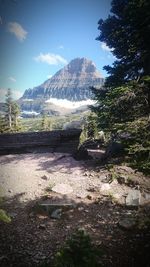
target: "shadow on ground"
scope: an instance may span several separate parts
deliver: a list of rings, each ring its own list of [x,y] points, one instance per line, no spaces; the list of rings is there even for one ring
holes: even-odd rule
[[[43,198],[37,199],[33,201],[21,202],[21,194],[16,195],[12,198],[8,198],[3,201],[3,207],[11,217],[12,221],[8,224],[0,222],[0,266],[5,267],[16,266],[21,267],[38,266],[43,262],[48,261],[50,267],[52,266],[52,261],[55,254],[76,229],[83,228],[89,233],[94,243],[102,248],[104,252],[102,259],[102,266],[107,267],[138,267],[136,266],[146,267],[150,266],[150,258],[149,254],[150,244],[149,242],[150,234],[149,228],[136,229],[136,227],[130,231],[125,230],[120,228],[118,225],[119,220],[128,214],[132,214],[132,216],[137,216],[138,211],[135,209],[129,210],[127,207],[118,205],[108,198],[82,201],[81,199],[74,201],[70,198],[66,196],[51,193]],[[46,200],[50,203],[71,203],[73,206],[62,211],[62,215],[60,219],[52,219],[47,213],[42,212],[35,208],[39,204]]]

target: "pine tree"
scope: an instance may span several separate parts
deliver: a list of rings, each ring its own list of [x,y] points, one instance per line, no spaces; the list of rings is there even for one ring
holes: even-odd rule
[[[21,126],[19,124],[18,118],[20,114],[20,110],[18,104],[14,102],[12,106],[12,112],[13,126],[13,130],[16,131],[20,130],[21,128]]]
[[[111,15],[105,20],[100,19],[98,23],[99,25],[100,34],[97,40],[105,42],[115,56],[116,60],[113,65],[113,67],[109,66],[104,67],[107,72],[108,72],[109,76],[105,83],[109,86],[119,86],[130,80],[138,80],[140,77],[150,75],[150,35],[150,0],[113,0],[112,2]]]
[[[41,130],[44,131],[48,131],[52,130],[52,125],[50,119],[47,117],[46,117],[45,113],[42,117],[41,124]]]
[[[20,116],[20,111],[19,107],[17,103],[13,101],[12,94],[11,88],[10,90],[9,88],[6,95],[5,106],[5,122],[3,127],[4,127],[3,131],[6,132],[16,132],[21,130],[21,125],[18,120],[19,114]]]
[[[135,165],[135,166],[144,171],[150,172],[149,156],[150,154],[150,125],[149,125],[150,109],[150,41],[149,37],[150,33],[150,1],[146,0],[113,0],[112,2],[111,15],[105,20],[99,20],[99,26],[100,34],[97,40],[104,42],[112,51],[116,59],[112,67],[110,66],[105,66],[104,69],[108,72],[109,76],[106,78],[105,87],[101,90],[93,89],[97,102],[97,106],[92,109],[97,113],[99,126],[103,130],[109,134],[113,139],[123,143],[127,155]]]
[[[5,117],[6,121],[6,125],[9,131],[13,130],[12,129],[12,105],[13,107],[12,93],[11,89],[8,89],[7,91],[5,104],[6,110],[5,109],[6,115]]]

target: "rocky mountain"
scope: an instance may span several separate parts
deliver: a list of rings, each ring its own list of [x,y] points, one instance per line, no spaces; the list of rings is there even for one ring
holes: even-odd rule
[[[49,98],[66,99],[72,101],[76,101],[85,100],[91,98],[91,92],[89,89],[90,86],[100,87],[103,84],[104,80],[101,75],[97,70],[95,65],[92,61],[85,58],[77,58],[73,60],[67,65],[56,73],[53,77],[49,79],[39,86],[35,87],[36,88],[26,90],[23,96],[23,99],[38,99],[36,98],[42,99],[40,98],[49,99]]]
[[[60,70],[52,77],[39,86],[32,89],[27,89],[22,97],[19,102],[23,110],[34,110],[39,112],[46,104],[44,104],[50,100],[48,99],[65,99],[71,101],[81,101],[89,99],[92,97],[92,93],[89,87],[94,86],[95,88],[99,88],[104,84],[104,79],[100,73],[96,68],[95,64],[92,61],[85,58],[75,58],[70,63]]]

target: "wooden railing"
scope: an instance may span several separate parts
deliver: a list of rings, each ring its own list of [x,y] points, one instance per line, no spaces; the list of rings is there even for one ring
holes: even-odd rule
[[[67,130],[46,131],[40,132],[36,132],[18,133],[0,134],[0,154],[22,153],[43,152],[56,152],[71,153],[71,154],[75,152],[79,144],[79,138],[81,133],[81,129],[69,129]]]

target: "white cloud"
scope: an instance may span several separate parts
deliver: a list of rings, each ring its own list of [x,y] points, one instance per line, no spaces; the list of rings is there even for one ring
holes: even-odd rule
[[[40,62],[46,63],[50,65],[56,65],[63,64],[67,64],[67,60],[60,56],[60,55],[48,53],[46,54],[40,53],[40,55],[34,58],[35,61]]]
[[[47,78],[49,79],[54,75],[47,75]]]
[[[60,45],[56,48],[60,49],[64,49],[64,46],[62,45]]]
[[[4,102],[6,98],[7,90],[6,88],[0,88],[0,102]],[[22,93],[18,90],[12,90],[12,96],[14,100],[15,100],[19,99],[22,95]]]
[[[8,79],[12,82],[16,82],[16,79],[13,77],[9,77]]]
[[[19,23],[15,22],[12,22],[8,23],[8,31],[16,36],[16,37],[19,41],[23,41],[25,40],[27,35],[27,31],[25,31],[21,25]]]
[[[113,48],[110,49],[106,44],[107,43],[102,42],[101,44],[101,48],[105,51],[108,51],[109,52],[113,51]]]

